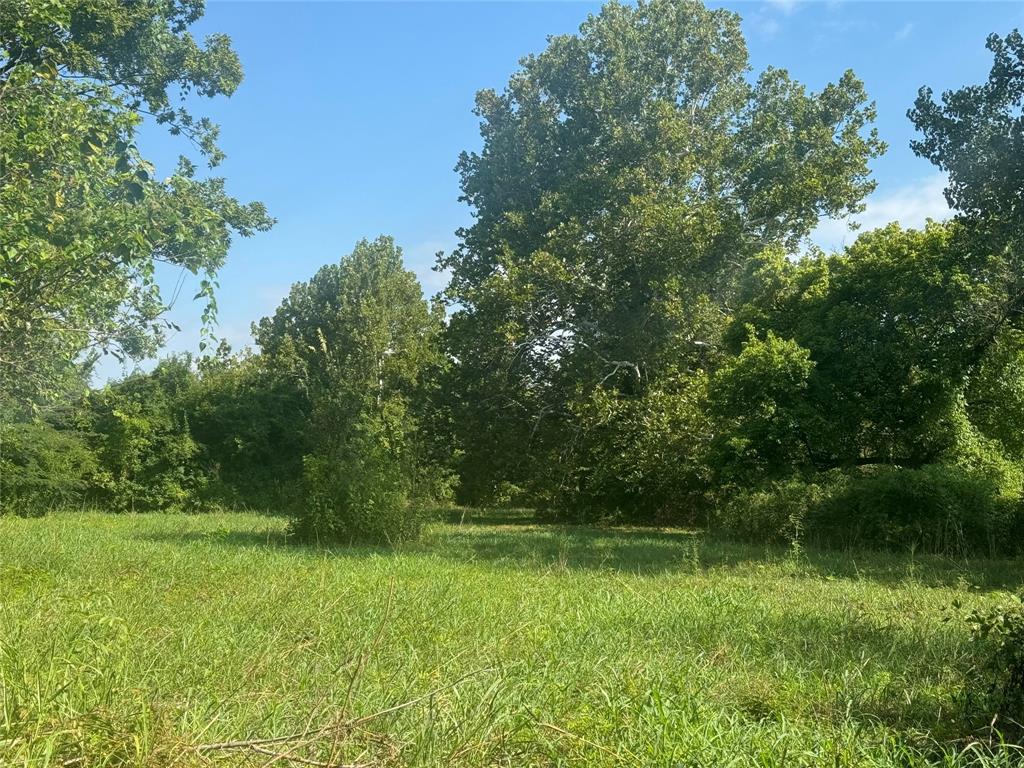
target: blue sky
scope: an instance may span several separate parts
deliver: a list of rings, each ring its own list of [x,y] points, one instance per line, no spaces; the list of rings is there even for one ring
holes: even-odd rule
[[[279,222],[271,232],[236,241],[221,275],[219,335],[238,348],[250,343],[249,323],[273,312],[294,282],[308,279],[319,267],[347,253],[359,238],[393,234],[430,295],[443,287],[444,277],[431,270],[436,251],[454,246],[456,228],[470,221],[469,209],[458,201],[458,179],[453,170],[459,151],[479,147],[478,123],[471,110],[477,89],[503,86],[523,55],[544,49],[546,35],[572,32],[599,4],[570,2],[470,3],[233,2],[210,0],[205,17],[192,30],[199,36],[218,31],[230,35],[245,69],[246,79],[233,97],[197,102],[196,109],[220,123],[227,159],[220,169],[237,198],[262,200]],[[926,161],[916,158],[907,146],[914,133],[905,115],[921,84],[941,90],[983,80],[992,61],[984,45],[986,34],[1024,27],[1024,2],[776,2],[717,2],[742,14],[754,73],[769,65],[782,67],[816,90],[851,67],[864,81],[879,110],[877,126],[890,151],[872,164],[878,186],[862,219],[869,228],[897,219],[909,227],[944,215],[943,180]],[[200,307],[189,282],[170,315],[183,329],[169,340],[167,351],[197,351]],[[170,173],[185,145],[155,127],[146,127],[138,144],[160,173]],[[815,238],[824,247],[838,247],[851,236],[840,223],[824,223]],[[97,372],[99,382],[126,372],[110,357]],[[165,274],[166,284],[173,287],[177,274]]]

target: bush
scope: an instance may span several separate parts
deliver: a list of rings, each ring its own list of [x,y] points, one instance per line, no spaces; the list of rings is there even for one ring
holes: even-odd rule
[[[1014,553],[1024,540],[1024,505],[1019,498],[1005,492],[991,474],[974,472],[953,465],[937,464],[914,469],[884,466],[851,472],[834,471],[818,474],[809,480],[798,478],[777,481],[751,489],[734,489],[718,502],[715,521],[725,534],[748,540],[783,542],[804,541],[825,546],[868,547],[896,550],[917,550],[946,555]]]
[[[826,483],[815,483],[795,478],[782,481],[776,481],[759,488],[743,490],[730,495],[719,505],[716,515],[716,523],[721,530],[731,536],[745,540],[795,543],[803,538],[808,520],[823,504],[830,490]]]
[[[200,379],[188,394],[186,405],[190,433],[200,449],[197,457],[210,482],[203,488],[203,502],[222,506],[270,511],[286,509],[294,502],[302,474],[302,456],[309,452],[308,403],[295,374],[294,362],[282,355],[271,365],[267,357],[245,353],[232,356],[223,346],[217,357],[201,361],[199,365]]]
[[[103,468],[97,487],[99,496],[110,510],[121,512],[192,511],[201,506],[202,492],[210,478],[199,460],[200,447],[192,437],[188,417],[187,397],[197,382],[188,356],[164,359],[151,373],[136,373],[119,382],[111,384],[90,394],[87,414],[91,428],[90,439]]]
[[[1020,594],[1012,603],[996,606],[986,611],[975,611],[966,618],[981,662],[975,670],[978,679],[969,681],[966,687],[970,709],[985,719],[983,724],[995,723],[1001,728],[1008,728],[1018,737],[1024,733],[1024,594]]]
[[[393,544],[414,539],[420,535],[424,518],[421,511],[410,503],[408,473],[370,429],[359,433],[345,446],[345,450],[332,455],[311,455],[304,458],[302,502],[293,516],[290,528],[291,534],[303,540],[316,542]]]
[[[928,552],[955,555],[977,552],[994,553],[1016,547],[1018,543],[1007,539],[1020,505],[1000,496],[1000,489],[991,477],[975,474],[956,466],[934,464],[915,469],[880,466],[852,479],[836,492],[831,493],[807,519],[809,539],[848,546],[872,546],[890,549],[918,549]]]
[[[12,513],[25,516],[42,514],[53,508],[81,504],[86,501],[89,489],[98,471],[96,458],[80,434],[73,431],[61,431],[44,422],[27,422],[0,426],[0,513]]]
[[[574,405],[578,434],[565,454],[572,466],[552,466],[552,483],[558,490],[547,500],[560,519],[582,522],[636,522],[679,525],[696,523],[711,479],[702,453],[710,428],[703,407],[706,379],[697,375],[690,381],[666,382],[665,389],[655,389],[636,399],[599,389]],[[510,498],[505,504],[522,503],[523,499]]]
[[[808,403],[808,384],[815,366],[808,351],[794,341],[780,338],[769,332],[763,340],[753,337],[744,345],[740,354],[727,360],[711,379],[708,391],[708,406],[713,424],[710,461],[718,481],[746,484],[753,478],[784,478],[808,466],[810,458],[805,436],[808,424],[813,420],[813,412]]]

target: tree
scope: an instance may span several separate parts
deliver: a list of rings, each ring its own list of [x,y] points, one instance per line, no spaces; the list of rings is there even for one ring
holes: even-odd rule
[[[197,179],[194,164],[183,157],[171,177],[159,181],[134,144],[135,132],[145,114],[188,138],[212,168],[223,158],[216,144],[217,128],[207,118],[194,118],[183,105],[186,95],[230,95],[241,81],[242,70],[226,36],[214,34],[201,46],[186,30],[203,13],[201,0],[126,3],[109,0],[16,0],[0,5],[0,369],[0,394],[24,402],[59,393],[96,351],[137,358],[151,354],[161,342],[166,305],[155,280],[155,264],[166,263],[203,276],[200,295],[207,298],[205,321],[214,319],[215,272],[223,263],[232,237],[266,229],[273,223],[260,203],[243,204],[226,194],[223,178]]]
[[[972,235],[960,221],[946,224],[929,223],[924,230],[903,230],[896,224],[863,234],[841,254],[817,254],[795,263],[778,253],[764,255],[751,266],[740,305],[726,337],[731,350],[742,358],[752,340],[784,338],[806,351],[813,366],[785,409],[791,426],[776,434],[746,434],[743,446],[753,457],[776,453],[786,444],[802,446],[785,461],[758,467],[745,482],[839,470],[848,474],[859,468],[931,469],[919,476],[927,484],[945,469],[964,473],[1007,500],[1018,500],[1023,487],[1019,422],[1024,386],[1020,333],[1008,329],[988,344],[990,283],[976,277]],[[735,401],[744,421],[750,421],[775,379],[767,374]],[[718,454],[715,465],[725,474],[752,466],[741,457]],[[722,380],[711,386],[712,405],[722,398]],[[728,440],[729,431],[719,426],[716,433]],[[718,376],[734,366],[729,361]]]
[[[788,476],[807,463],[808,446],[806,436],[809,418],[814,418],[809,411],[806,393],[814,365],[808,350],[791,340],[780,339],[769,330],[763,340],[755,337],[747,341],[737,355],[727,359],[710,381],[708,410],[713,419],[715,442],[710,460],[717,481],[747,483]]]
[[[923,230],[902,230],[897,223],[862,235],[841,254],[812,256],[794,264],[778,252],[766,253],[751,265],[741,303],[726,337],[731,349],[738,353],[744,341],[770,334],[793,341],[808,352],[815,366],[808,376],[800,431],[807,450],[803,462],[793,469],[816,469],[884,463],[917,466],[937,460],[955,445],[965,384],[974,368],[973,341],[987,330],[979,299],[987,288],[974,282],[962,247],[960,226],[931,223]]]
[[[1024,37],[1017,29],[1003,38],[991,34],[986,43],[995,58],[987,82],[942,93],[941,103],[935,102],[932,90],[924,86],[908,116],[923,136],[911,144],[913,150],[948,173],[947,199],[969,236],[961,245],[971,257],[975,281],[987,289],[978,295],[986,315],[987,332],[976,338],[972,350],[978,363],[1007,326],[1020,329],[1024,313]]]
[[[869,125],[875,113],[853,73],[813,94],[781,70],[769,68],[751,84],[739,16],[692,2],[654,0],[633,7],[612,2],[583,24],[578,35],[552,37],[545,52],[525,58],[503,93],[486,90],[476,96],[484,149],[462,155],[458,163],[464,200],[474,208],[475,223],[460,232],[460,246],[439,263],[453,272],[446,299],[454,311],[447,338],[462,399],[455,405],[466,466],[497,479],[551,484],[553,466],[573,467],[578,421],[573,414],[603,392],[641,401],[651,392],[688,390],[678,379],[712,368],[744,264],[769,245],[793,250],[822,217],[855,213],[872,187],[866,162],[884,148]],[[529,445],[531,460],[509,462]]]
[[[573,447],[574,461],[564,469],[565,475],[557,479],[557,494],[544,499],[561,512],[569,512],[583,520],[608,519],[676,524],[704,522],[702,515],[710,496],[712,476],[708,455],[715,432],[708,411],[708,377],[700,372],[648,392],[641,398],[625,398],[612,391],[597,389],[590,400],[573,405],[579,435]]]
[[[985,436],[998,441],[1010,455],[1020,462],[1024,462],[1024,432],[1020,429],[1024,421],[1024,333],[1015,329],[1006,329],[995,341],[969,382],[967,393],[967,399],[971,420]]]
[[[309,403],[295,361],[282,357],[274,359],[246,351],[234,356],[222,341],[217,355],[204,358],[198,363],[198,380],[191,390],[186,404],[191,434],[199,447],[199,457],[209,478],[207,494],[210,501],[226,505],[266,510],[287,509],[298,488],[302,472],[302,457],[308,451]]]
[[[310,453],[305,457],[305,493],[294,520],[294,532],[306,538],[341,541],[360,539],[391,542],[416,535],[420,523],[411,502],[437,494],[444,479],[429,454],[429,444],[419,430],[419,420],[443,362],[438,341],[443,324],[442,308],[428,306],[415,275],[403,267],[401,253],[391,238],[381,237],[374,241],[361,241],[339,264],[325,266],[307,283],[296,284],[273,316],[262,320],[256,329],[256,340],[271,360],[297,360],[310,405],[308,436]]]

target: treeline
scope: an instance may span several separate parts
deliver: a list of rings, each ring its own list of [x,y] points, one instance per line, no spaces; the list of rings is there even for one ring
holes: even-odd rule
[[[167,359],[154,370],[90,392],[83,402],[4,428],[4,507],[27,510],[57,503],[98,503],[116,510],[198,509],[214,504],[290,511],[295,533],[309,539],[395,541],[416,535],[425,509],[442,502],[531,506],[562,519],[704,524],[753,540],[809,541],[955,552],[1010,552],[1024,542],[1024,273],[1021,262],[1024,227],[1024,41],[1018,31],[987,41],[995,59],[988,82],[935,97],[924,87],[908,115],[920,133],[913,150],[948,174],[953,219],[917,231],[891,226],[861,235],[842,253],[826,254],[806,245],[821,217],[855,215],[873,188],[867,163],[885,149],[871,127],[875,110],[852,72],[815,93],[773,68],[751,79],[738,15],[693,3],[657,0],[630,7],[612,3],[584,23],[578,35],[553,37],[544,53],[524,59],[504,91],[477,94],[483,147],[459,159],[462,192],[475,217],[438,265],[452,274],[445,293],[429,302],[390,238],[360,242],[352,253],[294,288],[275,314],[253,327],[258,353]]]
[[[414,274],[404,269],[400,251],[388,237],[361,243],[338,264],[324,267],[307,283],[296,284],[277,312],[254,327],[261,353],[233,355],[223,343],[217,353],[195,361],[189,356],[164,358],[150,373],[138,373],[89,393],[80,403],[56,410],[47,418],[7,426],[2,468],[5,506],[24,513],[40,513],[54,506],[91,504],[119,512],[192,511],[223,507],[290,511],[295,518],[294,532],[307,538],[397,540],[418,534],[423,504],[450,497],[454,482],[448,445],[441,442],[437,392],[445,366],[440,343],[444,309],[427,304]]]

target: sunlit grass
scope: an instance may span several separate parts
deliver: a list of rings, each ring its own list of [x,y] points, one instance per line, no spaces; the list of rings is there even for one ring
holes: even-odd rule
[[[29,520],[0,517],[0,764],[41,766],[298,765],[559,765],[758,766],[1017,764],[1017,753],[966,740],[956,706],[970,649],[962,623],[942,621],[956,598],[967,608],[991,604],[1024,582],[1018,563],[816,553],[794,560],[785,551],[709,541],[696,532],[558,527],[469,515],[431,526],[423,542],[395,551],[368,548],[327,551],[288,545],[281,519],[251,515],[135,516],[76,514]]]

